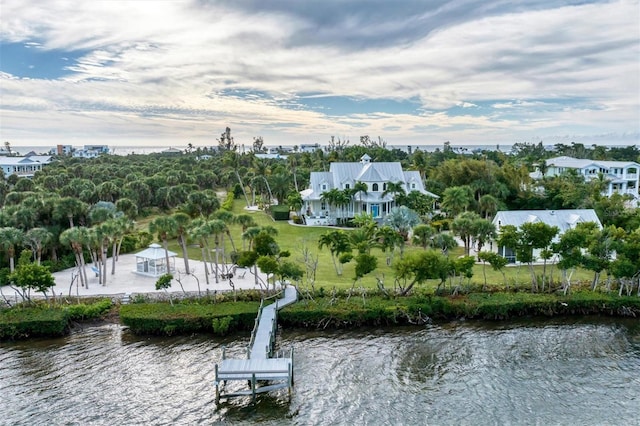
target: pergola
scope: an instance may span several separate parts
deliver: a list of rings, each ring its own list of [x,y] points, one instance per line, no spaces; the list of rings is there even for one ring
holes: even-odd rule
[[[169,261],[169,265],[166,265],[166,256],[164,248],[157,243],[152,244],[146,249],[136,254],[136,268],[135,272],[144,275],[156,277],[171,272],[175,270],[175,258],[177,254],[171,251],[168,251]]]

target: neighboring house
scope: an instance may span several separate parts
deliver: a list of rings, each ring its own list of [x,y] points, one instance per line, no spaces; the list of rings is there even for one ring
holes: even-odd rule
[[[169,148],[164,150],[160,152],[165,155],[176,155],[174,156],[182,155],[183,153],[183,151],[179,149],[171,147]]]
[[[42,170],[43,167],[51,162],[51,156],[44,156],[35,155],[27,157],[0,157],[0,167],[1,167],[5,177],[15,174],[21,177],[28,177],[30,178],[34,176],[35,172]]]
[[[316,151],[317,150],[321,150],[322,148],[320,144],[318,143],[314,143],[316,144],[301,144],[299,147],[299,151],[303,153],[312,153]]]
[[[548,225],[558,227],[559,231],[553,242],[558,242],[560,236],[569,229],[575,228],[579,223],[592,222],[596,223],[598,228],[602,229],[602,225],[594,209],[565,209],[563,210],[534,210],[500,211],[497,213],[492,221],[496,228],[496,232],[499,234],[502,227],[509,225],[519,228],[525,223],[531,223],[542,222]],[[515,253],[512,247],[499,247],[496,242],[491,242],[485,249],[496,252],[507,259],[511,262],[515,262]],[[538,260],[540,250],[534,250],[534,258]]]
[[[94,158],[98,157],[103,154],[109,154],[110,152],[108,145],[84,145],[84,149],[73,151],[72,156],[78,158]]]
[[[640,186],[640,164],[632,161],[606,161],[600,160],[578,159],[572,157],[563,156],[552,158],[546,160],[546,171],[544,176],[549,177],[560,175],[572,169],[577,171],[578,174],[584,177],[586,181],[598,179],[601,173],[607,183],[607,188],[603,191],[603,195],[610,196],[615,193],[631,195],[636,204],[640,202],[639,188]],[[542,173],[539,167],[536,171],[530,175],[534,178],[543,178]]]
[[[425,190],[422,180],[418,171],[403,171],[400,162],[371,162],[371,158],[366,153],[359,162],[335,162],[331,164],[328,172],[311,172],[309,188],[301,192],[303,203],[302,211],[307,225],[335,225],[339,219],[353,218],[357,214],[364,212],[370,214],[377,220],[382,220],[395,205],[394,193],[386,193],[389,183],[401,183],[405,193],[416,191],[434,198],[439,197]],[[341,191],[353,189],[358,181],[367,185],[367,191],[354,194],[348,203],[342,206],[330,205],[323,195],[334,188]]]

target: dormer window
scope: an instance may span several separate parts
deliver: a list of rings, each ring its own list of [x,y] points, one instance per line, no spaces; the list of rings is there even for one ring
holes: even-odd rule
[[[321,189],[322,187],[322,191],[325,191],[327,189],[327,185],[326,184],[322,184]]]
[[[379,191],[379,187],[378,183],[373,183],[372,187],[372,191],[374,192],[378,192]]]
[[[350,189],[350,183],[349,185],[348,183],[344,185],[345,189]]]
[[[411,183],[411,189],[416,189],[416,184],[415,183]]]

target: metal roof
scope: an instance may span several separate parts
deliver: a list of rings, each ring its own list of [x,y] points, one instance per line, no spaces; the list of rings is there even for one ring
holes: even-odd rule
[[[153,243],[146,249],[136,254],[135,256],[154,260],[160,259],[164,259],[166,256],[164,248],[158,244]],[[176,252],[168,251],[169,257],[173,257],[177,256]]]
[[[518,227],[525,223],[542,222],[552,226],[558,226],[560,235],[569,229],[574,228],[577,223],[584,222],[595,222],[602,229],[602,225],[594,209],[566,209],[564,210],[530,210],[508,211],[499,211],[492,221],[498,230],[501,226],[510,225]]]
[[[546,160],[546,164],[549,166],[573,168],[577,168],[581,169],[592,165],[608,169],[613,168],[622,168],[630,166],[640,167],[640,164],[632,161],[609,161],[599,160],[581,159],[565,156],[551,158]]]

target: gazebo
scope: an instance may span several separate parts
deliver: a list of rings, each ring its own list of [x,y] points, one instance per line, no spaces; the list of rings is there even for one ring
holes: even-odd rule
[[[156,277],[171,272],[175,270],[175,261],[176,253],[168,250],[169,261],[169,265],[166,265],[166,256],[164,248],[158,244],[152,244],[146,249],[136,254],[136,268],[135,272],[144,275]]]

